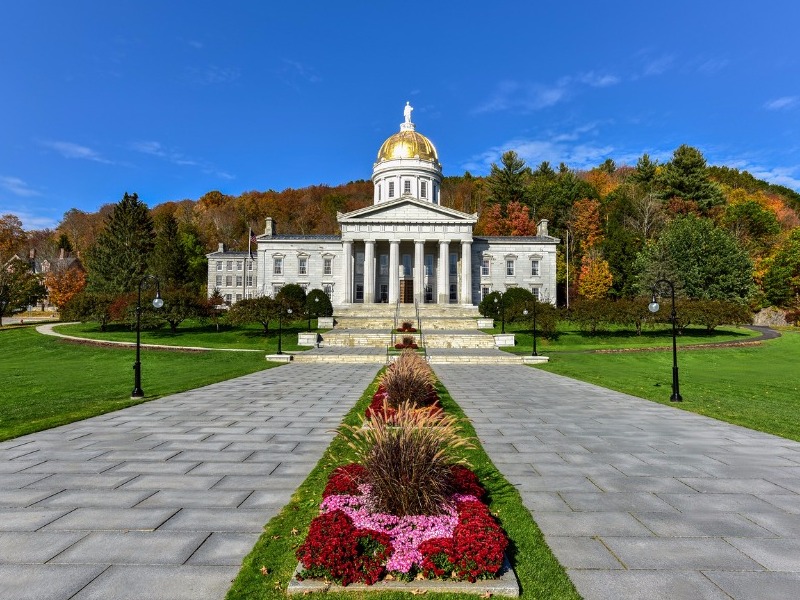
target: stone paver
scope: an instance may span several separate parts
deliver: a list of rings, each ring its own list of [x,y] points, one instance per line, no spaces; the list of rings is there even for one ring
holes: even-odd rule
[[[113,599],[218,600],[224,597],[244,556],[251,550],[264,524],[279,511],[321,456],[333,437],[332,431],[374,377],[377,364],[291,364],[157,400],[76,423],[0,443],[0,597],[4,599],[69,600]]]
[[[584,599],[757,600],[800,598],[800,444],[636,398],[524,366],[475,367],[456,365],[433,365],[438,376],[469,417],[492,460],[519,491],[552,548]]]

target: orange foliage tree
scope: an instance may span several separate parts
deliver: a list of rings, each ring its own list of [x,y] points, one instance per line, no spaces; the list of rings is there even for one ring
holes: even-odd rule
[[[598,245],[603,239],[602,227],[600,217],[600,205],[599,201],[586,198],[574,202],[572,209],[572,218],[571,220],[572,230],[582,249],[586,252]]]
[[[45,277],[45,284],[48,290],[49,299],[50,303],[61,309],[75,296],[83,290],[86,286],[86,276],[85,271],[81,268],[75,267],[49,271]]]

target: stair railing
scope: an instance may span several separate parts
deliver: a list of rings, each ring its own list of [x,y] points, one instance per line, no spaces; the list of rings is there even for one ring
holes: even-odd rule
[[[423,331],[421,325],[421,320],[419,304],[416,298],[414,302],[417,324],[417,331],[419,335],[420,346],[423,350],[424,356],[426,361],[428,360],[427,349],[424,340],[424,336]]]

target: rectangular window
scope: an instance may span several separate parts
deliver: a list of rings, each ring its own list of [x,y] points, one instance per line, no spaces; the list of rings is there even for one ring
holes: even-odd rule
[[[388,197],[393,199],[394,195],[394,181],[389,181],[388,184]]]
[[[253,262],[255,262],[251,259],[247,264],[248,264],[247,270],[250,271],[254,270],[253,269]]]
[[[231,304],[232,300],[232,295],[230,294],[225,294],[224,297],[225,301],[227,304]]]
[[[273,297],[277,296],[278,292],[279,293],[283,286],[281,285],[273,285]]]
[[[227,270],[233,270],[233,262],[232,260],[228,260],[226,266]]]
[[[249,299],[253,298],[253,292],[251,291],[247,291],[246,294],[246,298]]]
[[[324,258],[323,261],[323,274],[328,276],[332,275],[332,259],[330,258]]]
[[[275,257],[273,264],[273,275],[283,275],[283,257]]]
[[[482,300],[491,293],[491,289],[490,286],[481,286],[481,298]]]
[[[242,269],[242,261],[236,261],[236,269],[237,271],[241,271]]]
[[[404,195],[410,195],[411,193],[411,181],[405,179],[404,183],[404,187],[403,191]]]
[[[381,284],[380,287],[380,302],[385,303],[389,302],[388,301],[388,284]]]
[[[489,276],[490,274],[490,260],[487,258],[483,258],[481,264],[481,276]]]
[[[308,260],[306,257],[300,257],[298,261],[298,274],[304,276],[308,274],[307,272]]]
[[[515,266],[514,260],[506,260],[506,275],[510,277],[514,277],[514,264]]]
[[[426,285],[425,288],[425,302],[428,303],[432,303],[433,301],[433,289],[431,285]]]
[[[254,280],[253,275],[247,275],[246,280],[246,284],[248,287],[252,287],[253,286],[253,282]]]
[[[218,287],[222,286],[222,283],[223,279],[222,275],[217,275],[216,278],[215,286]]]
[[[378,183],[377,188],[377,199],[379,203],[382,199],[382,184]]]
[[[363,301],[364,297],[364,288],[363,284],[357,284],[356,287],[356,292],[355,297],[356,301]]]
[[[453,303],[457,302],[457,288],[456,284],[450,284],[449,289],[449,299],[451,303]]]
[[[381,254],[379,257],[379,273],[382,277],[388,275],[388,265],[389,257],[385,254]]]
[[[236,296],[236,300],[237,302],[242,300],[242,295],[241,293],[237,293]]]
[[[223,269],[223,261],[216,261],[216,270],[218,271],[222,271]]]
[[[412,262],[410,254],[402,254],[402,263],[404,276],[408,277],[412,277],[412,273],[411,262]]]
[[[364,275],[364,270],[365,254],[362,252],[356,252],[356,258],[355,271],[357,275]]]
[[[427,182],[425,181],[421,181],[420,184],[420,197],[423,198],[427,198]]]
[[[531,289],[531,291],[536,301],[539,301],[540,299],[540,289],[537,287],[535,287]]]
[[[236,286],[239,287],[243,285],[243,279],[241,275],[236,275]]]
[[[454,277],[457,276],[457,271],[458,255],[455,253],[449,253],[449,275]]]
[[[233,285],[233,280],[231,275],[227,275],[225,278],[225,285],[229,287]]]
[[[433,260],[434,258],[432,254],[425,254],[425,275],[429,277],[433,275]]]
[[[330,298],[332,297],[333,284],[324,284],[323,286],[323,290],[326,295]]]
[[[539,261],[537,260],[532,260],[531,263],[531,276],[539,276],[540,272],[539,265]]]

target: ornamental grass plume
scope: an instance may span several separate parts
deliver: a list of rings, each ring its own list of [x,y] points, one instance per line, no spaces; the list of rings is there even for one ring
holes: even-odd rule
[[[473,448],[472,444],[460,434],[455,417],[443,413],[441,409],[418,409],[407,402],[401,405],[393,416],[389,416],[386,410],[374,413],[367,426],[344,426],[343,432],[349,439],[348,444],[355,451],[358,461],[365,469],[363,479],[371,486],[372,510],[401,517],[409,515],[441,515],[450,505],[450,498],[456,489],[451,468],[455,464],[465,463],[454,454],[459,448]]]
[[[404,350],[394,363],[385,371],[379,382],[387,394],[387,401],[389,406],[395,409],[404,404],[409,404],[413,407],[426,405],[427,398],[435,383],[435,377],[430,367],[424,359],[411,350]]]

